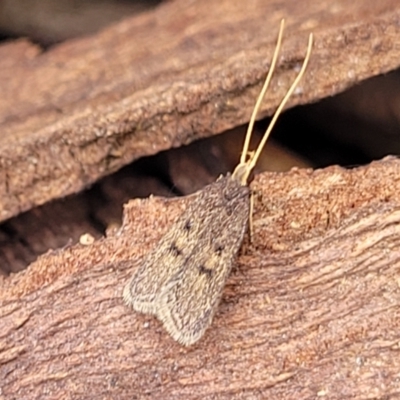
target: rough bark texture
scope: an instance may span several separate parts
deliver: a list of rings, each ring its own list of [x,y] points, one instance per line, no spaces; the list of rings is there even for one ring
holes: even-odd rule
[[[125,207],[125,220],[121,231],[89,246],[80,245],[45,255],[27,269],[4,282],[0,292],[0,382],[4,398],[120,398],[232,399],[251,398],[310,399],[319,397],[334,399],[394,398],[400,394],[399,370],[400,308],[400,161],[393,159],[385,160],[350,171],[335,167],[319,170],[294,170],[287,174],[269,173],[258,176],[251,187],[255,190],[254,244],[244,244],[236,269],[228,280],[222,303],[211,327],[201,341],[191,348],[184,348],[173,341],[154,318],[137,314],[123,304],[121,297],[122,288],[145,254],[190,201],[190,196],[180,200],[149,199],[132,201]]]
[[[20,215],[0,228],[0,240],[10,247],[2,248],[1,269],[7,261],[21,269],[37,254],[55,247],[23,272],[0,278],[0,398],[58,398],[295,399],[394,398],[400,396],[400,279],[400,161],[391,158],[349,171],[334,166],[323,170],[294,170],[286,174],[259,174],[252,185],[255,192],[254,241],[243,245],[237,268],[229,279],[214,323],[197,346],[186,349],[173,342],[154,318],[137,314],[123,304],[121,290],[143,257],[191,200],[152,199],[131,201],[125,208],[123,228],[91,244],[60,247],[66,238],[86,232],[95,235],[118,215],[117,207],[101,207],[107,193],[108,204],[141,195],[156,191],[170,196],[168,187],[146,175],[146,160],[142,166],[143,174],[122,173],[98,182],[91,192]],[[270,114],[285,91],[303,57],[308,33],[313,30],[316,40],[310,67],[291,104],[306,103],[338,92],[361,80],[400,66],[400,6],[393,0],[353,2],[269,1],[175,1],[164,4],[153,11],[125,21],[97,35],[65,43],[44,53],[25,40],[0,46],[0,220],[4,220],[45,202],[79,191],[135,159],[218,133],[247,121],[273,51],[279,19],[288,18],[284,46],[270,93],[261,114]],[[175,172],[178,192],[185,193],[190,189],[179,173],[191,156],[183,154]],[[9,238],[29,231],[32,254],[23,254],[24,243]],[[206,169],[202,182],[211,176]]]
[[[0,126],[2,134],[0,141],[0,220],[4,220],[32,207],[80,190],[135,159],[231,128],[247,121],[258,90],[268,68],[280,18],[288,18],[284,47],[268,99],[264,104],[261,115],[270,114],[293,78],[294,70],[304,56],[308,32],[314,31],[316,40],[312,59],[307,75],[291,101],[292,105],[311,101],[336,93],[365,78],[389,71],[400,65],[399,43],[400,33],[399,21],[400,7],[394,0],[351,2],[341,0],[334,3],[290,0],[279,3],[262,0],[239,2],[226,0],[218,2],[198,1],[188,3],[184,1],[167,2],[155,10],[124,21],[95,36],[68,42],[43,53],[39,48],[23,40],[3,45],[0,49]]]

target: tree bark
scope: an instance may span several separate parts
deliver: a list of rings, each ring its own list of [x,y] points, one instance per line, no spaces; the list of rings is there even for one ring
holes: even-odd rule
[[[174,342],[155,318],[135,313],[122,302],[122,289],[142,259],[188,204],[192,198],[133,200],[125,207],[123,228],[99,240],[49,251],[23,272],[0,278],[0,398],[119,398],[233,399],[250,398],[309,399],[318,397],[332,399],[394,398],[400,394],[399,357],[400,329],[400,205],[400,162],[392,157],[351,171],[333,167],[322,170],[293,170],[288,174],[268,173],[258,175],[252,185],[255,200],[253,241],[246,240],[224,291],[219,310],[201,342],[187,349]],[[283,48],[268,99],[264,102],[260,116],[271,115],[303,59],[308,33],[313,30],[316,39],[310,66],[290,105],[311,102],[336,93],[371,76],[399,67],[400,7],[394,0],[375,2],[319,2],[290,0],[280,3],[261,1],[174,1],[163,4],[155,10],[124,21],[94,36],[65,43],[44,52],[24,39],[0,46],[0,217],[2,221],[38,205],[74,193],[140,157],[224,131],[247,121],[268,67],[281,17],[288,19]],[[51,249],[53,236],[40,229],[43,248]],[[87,212],[72,202],[69,211],[78,219]],[[18,228],[32,232],[36,228],[22,222]]]
[[[278,4],[263,0],[247,2],[217,1],[177,1],[165,3],[154,10],[126,20],[93,36],[64,43],[45,52],[23,39],[0,46],[0,130],[0,220],[4,220],[51,200],[75,193],[138,158],[215,134],[247,122],[260,86],[268,69],[275,42],[280,19],[286,17],[287,25],[282,52],[268,98],[263,105],[260,116],[270,115],[286,90],[304,56],[309,32],[314,31],[316,41],[307,75],[290,101],[291,106],[314,101],[337,93],[366,78],[392,70],[400,65],[399,43],[400,31],[398,23],[400,7],[395,0],[349,2],[345,0],[324,2],[287,0]]]
[[[399,370],[400,294],[399,280],[400,264],[400,162],[392,157],[350,171],[333,166],[323,170],[293,170],[288,174],[268,173],[257,176],[252,185],[255,194],[254,243],[244,242],[235,270],[228,280],[219,309],[212,325],[196,345],[186,348],[173,341],[155,318],[135,313],[123,303],[121,296],[123,287],[140,263],[141,257],[149,251],[191,200],[191,196],[177,200],[154,198],[130,201],[125,209],[124,224],[120,231],[90,245],[78,245],[46,254],[26,270],[3,281],[0,293],[0,377],[2,398],[119,398],[232,399],[253,398],[308,399],[320,397],[330,399],[395,398],[400,392]]]

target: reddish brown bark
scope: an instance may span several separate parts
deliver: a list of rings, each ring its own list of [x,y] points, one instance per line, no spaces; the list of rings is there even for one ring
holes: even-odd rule
[[[189,202],[191,197],[179,200],[148,199],[131,201],[125,209],[125,222],[121,232],[87,246],[79,245],[43,256],[25,271],[3,281],[0,296],[1,329],[0,378],[4,397],[17,393],[22,398],[216,398],[261,398],[306,399],[321,396],[332,399],[396,396],[400,390],[398,375],[400,364],[398,353],[400,322],[400,291],[399,287],[400,255],[400,161],[393,158],[349,171],[334,167],[319,171],[295,170],[287,174],[264,174],[257,177],[252,186],[256,196],[254,244],[244,244],[236,269],[228,280],[220,307],[213,324],[199,343],[190,348],[184,348],[173,341],[154,318],[137,314],[123,304],[120,292],[144,255]]]
[[[24,271],[0,280],[0,397],[37,398],[280,398],[284,399],[394,397],[399,395],[400,292],[399,287],[400,249],[400,163],[392,158],[350,171],[334,167],[319,171],[295,170],[287,174],[259,174],[251,187],[255,190],[254,243],[244,243],[237,268],[227,282],[222,303],[210,329],[196,346],[186,349],[173,342],[154,318],[137,314],[122,304],[122,288],[143,257],[190,200],[153,199],[132,201],[126,206],[123,230],[86,246],[76,245],[49,252]],[[0,127],[0,219],[6,219],[45,202],[78,191],[137,158],[220,132],[247,121],[260,85],[268,68],[279,20],[288,18],[284,46],[270,93],[261,114],[270,114],[286,89],[304,55],[308,32],[313,31],[317,40],[308,72],[291,104],[310,102],[336,93],[361,80],[399,67],[400,8],[395,1],[322,3],[290,1],[278,4],[266,1],[242,2],[167,2],[154,11],[130,19],[89,38],[68,42],[43,53],[25,40],[0,46]],[[37,231],[32,219],[22,217],[12,227],[23,232],[38,232],[42,250],[60,247],[51,229],[63,223],[47,218],[48,228]],[[92,209],[89,201],[82,210],[80,201],[70,203],[71,218],[93,234],[85,216]],[[57,204],[49,215],[57,215]],[[118,180],[112,188],[124,185]]]
[[[154,10],[126,20],[94,36],[61,44],[44,53],[36,46],[22,40],[0,46],[0,127],[2,132],[0,142],[0,219],[4,220],[34,206],[78,191],[135,159],[237,126],[247,121],[260,85],[268,68],[280,19],[287,18],[287,26],[282,53],[269,96],[262,109],[262,115],[270,114],[293,78],[294,70],[304,56],[308,33],[313,30],[316,40],[309,71],[290,104],[305,103],[334,94],[363,79],[399,67],[400,54],[397,45],[400,35],[398,21],[400,8],[394,0],[351,2],[343,0],[334,3],[290,0],[278,5],[269,1],[235,2],[227,1],[167,2]]]

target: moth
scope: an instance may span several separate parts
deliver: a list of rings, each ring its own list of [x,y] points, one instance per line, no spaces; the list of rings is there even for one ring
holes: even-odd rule
[[[123,296],[125,302],[139,312],[154,315],[160,320],[173,339],[186,346],[192,345],[200,339],[210,325],[219,304],[224,286],[248,228],[252,236],[251,213],[251,194],[248,181],[273,127],[279,115],[305,72],[311,53],[313,37],[310,33],[306,56],[300,71],[276,110],[269,126],[255,151],[249,152],[249,145],[256,117],[270,82],[280,50],[284,26],[282,19],[275,49],[269,71],[251,116],[239,163],[232,174],[220,177],[217,181],[197,192],[188,207],[156,245],[143,259],[138,269],[124,289]]]

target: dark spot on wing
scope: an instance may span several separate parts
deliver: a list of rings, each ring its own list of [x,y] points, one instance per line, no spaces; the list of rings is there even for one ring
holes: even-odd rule
[[[199,272],[200,274],[204,274],[208,276],[210,278],[211,278],[213,271],[212,269],[208,268],[203,265],[200,265],[199,268]]]
[[[184,228],[186,231],[190,231],[192,227],[192,222],[191,220],[187,220],[184,226]]]
[[[215,253],[219,256],[221,255],[224,249],[224,246],[220,244],[217,244],[215,247]]]
[[[173,243],[172,243],[170,247],[170,251],[176,256],[180,256],[182,253],[182,251],[177,247],[175,242]]]

